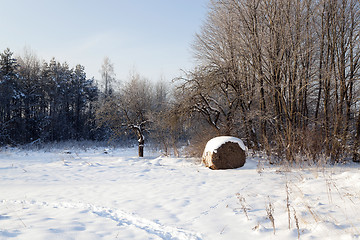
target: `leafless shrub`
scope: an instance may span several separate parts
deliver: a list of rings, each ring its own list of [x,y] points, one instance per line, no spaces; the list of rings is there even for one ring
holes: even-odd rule
[[[309,205],[306,205],[306,207],[309,212],[312,216],[314,218],[315,222],[318,222],[322,219],[318,216],[319,215],[315,213]]]
[[[259,221],[257,224],[257,225],[252,228],[253,231],[255,231],[259,229],[260,225]]]
[[[290,194],[289,183],[287,180],[286,185],[286,201],[287,205],[288,221],[288,227],[290,230],[291,226],[291,220],[290,205],[289,196]]]
[[[293,208],[293,210],[294,218],[297,230],[298,235],[298,239],[300,239],[300,233],[299,220],[298,220],[295,208]]]
[[[212,138],[218,135],[214,132],[210,130],[212,129],[206,126],[198,126],[197,130],[189,142],[188,145],[185,150],[187,155],[191,157],[197,157],[201,158],[203,152],[208,141]]]
[[[326,179],[327,195],[328,195],[329,203],[330,203],[334,202],[332,200],[332,193],[331,184],[331,180],[327,178]]]
[[[264,170],[264,166],[263,162],[259,159],[258,161],[257,168],[257,172],[260,176],[262,174]]]
[[[267,218],[271,221],[273,229],[274,234],[275,236],[276,231],[275,224],[275,220],[273,215],[274,213],[274,207],[272,203],[271,204],[271,200],[269,196],[269,201],[267,205],[266,204],[266,208]]]
[[[236,195],[241,205],[241,207],[248,221],[249,219],[250,221],[247,210],[249,208],[246,206],[246,202],[244,197],[239,193],[236,194]]]

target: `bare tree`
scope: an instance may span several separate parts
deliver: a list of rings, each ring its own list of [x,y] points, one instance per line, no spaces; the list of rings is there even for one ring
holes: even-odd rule
[[[181,88],[188,111],[200,113],[219,134],[241,134],[255,147],[276,148],[279,155],[290,161],[294,160],[297,154],[311,155],[314,159],[320,153],[324,153],[336,162],[347,154],[356,155],[357,150],[350,150],[348,145],[358,146],[357,122],[356,117],[359,110],[358,90],[360,47],[359,43],[360,3],[356,0],[327,1],[303,0],[215,0],[210,2],[210,11],[201,31],[196,37],[194,44],[195,57],[198,61],[198,65],[183,81]]]
[[[111,95],[113,91],[112,86],[112,84],[115,79],[114,66],[109,57],[105,57],[103,63],[101,67],[100,74],[101,72],[102,81],[104,85],[104,92],[105,98]]]
[[[143,157],[144,151],[145,137],[148,131],[148,127],[149,123],[148,114],[153,109],[152,92],[152,86],[149,81],[142,77],[138,73],[134,72],[130,74],[129,81],[125,82],[118,93],[114,93],[112,97],[102,102],[97,111],[97,119],[100,126],[106,126],[110,128],[114,134],[119,135],[127,133],[128,130],[132,131],[138,142],[139,157]]]
[[[249,136],[248,141],[257,144],[257,140],[252,130],[252,120],[247,116],[252,106],[254,93],[255,89],[252,80],[252,75],[245,63],[247,60],[242,53],[244,48],[240,45],[239,26],[239,22],[231,1],[212,1],[209,15],[201,31],[196,37],[193,47],[195,58],[199,61],[199,66],[193,71],[188,73],[186,77],[182,79],[183,83],[180,88],[184,96],[184,107],[187,107],[190,112],[200,114],[214,130],[217,134],[238,135],[240,130]],[[240,124],[244,127],[239,128]]]

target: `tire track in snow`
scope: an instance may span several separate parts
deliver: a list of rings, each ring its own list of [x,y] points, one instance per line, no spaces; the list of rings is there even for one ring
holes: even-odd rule
[[[18,204],[31,206],[31,205],[43,207],[70,209],[78,209],[91,212],[93,214],[102,217],[110,219],[118,223],[118,225],[133,226],[137,228],[145,231],[150,234],[153,234],[165,240],[202,240],[201,234],[174,227],[166,226],[144,218],[142,218],[133,214],[120,210],[103,207],[96,206],[91,204],[81,203],[62,202],[56,203],[39,202],[37,201],[19,200],[11,201],[5,200],[1,200],[0,204]]]

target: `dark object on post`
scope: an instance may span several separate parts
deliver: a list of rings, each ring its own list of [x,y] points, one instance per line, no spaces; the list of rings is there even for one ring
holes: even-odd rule
[[[203,155],[202,160],[206,167],[208,167],[214,170],[219,169],[231,169],[238,168],[244,166],[246,160],[246,156],[245,152],[246,148],[241,140],[237,138],[231,137],[220,137],[210,140],[208,143]],[[213,145],[209,147],[208,145]]]

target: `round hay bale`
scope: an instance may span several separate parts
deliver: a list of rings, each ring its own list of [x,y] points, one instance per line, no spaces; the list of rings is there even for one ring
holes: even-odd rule
[[[246,156],[245,152],[247,149],[242,140],[234,137],[223,136],[221,137],[217,137],[212,139],[208,142],[206,146],[202,157],[202,161],[205,165],[205,166],[210,168],[214,170],[217,169],[231,169],[238,168],[244,166],[246,160]]]

